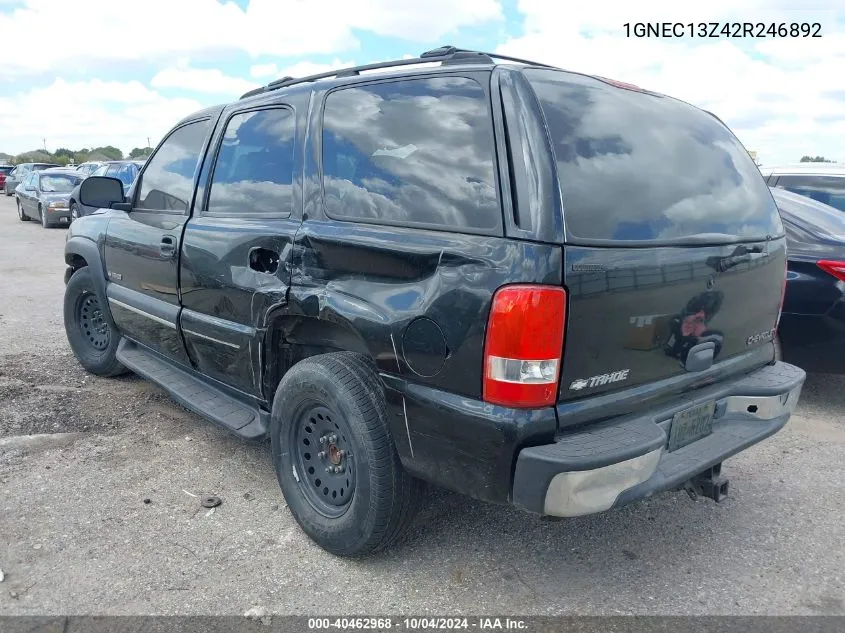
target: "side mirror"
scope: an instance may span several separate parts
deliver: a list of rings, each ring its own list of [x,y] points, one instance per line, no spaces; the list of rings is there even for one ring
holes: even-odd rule
[[[124,195],[122,182],[115,178],[96,176],[91,176],[82,181],[80,186],[79,201],[81,205],[99,208],[110,208],[114,205],[124,203]]]
[[[36,191],[36,187],[31,185],[27,185],[23,187],[24,191],[28,191],[33,192],[31,191]]]

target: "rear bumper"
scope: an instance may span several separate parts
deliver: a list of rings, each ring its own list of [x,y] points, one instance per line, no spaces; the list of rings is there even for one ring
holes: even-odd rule
[[[46,208],[47,217],[50,222],[64,222],[69,223],[70,219],[70,212],[69,208]]]
[[[805,377],[803,369],[784,363],[775,363],[732,382],[703,390],[662,408],[634,416],[625,416],[558,435],[553,443],[523,449],[517,458],[512,490],[512,503],[530,511],[555,516],[575,516],[599,512],[678,487],[714,465],[775,433],[786,424],[798,401]],[[712,434],[671,452],[667,450],[670,425],[675,413],[709,401],[716,402]]]

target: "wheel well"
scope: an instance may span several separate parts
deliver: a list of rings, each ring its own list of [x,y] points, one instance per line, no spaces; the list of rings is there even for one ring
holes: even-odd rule
[[[80,255],[74,253],[70,253],[65,256],[66,264],[71,267],[74,271],[79,269],[88,265],[87,261]]]
[[[313,356],[332,352],[347,351],[360,353],[368,357],[372,355],[362,337],[347,325],[306,317],[283,316],[271,321],[265,336],[263,385],[264,393],[268,400],[272,400],[279,383],[287,370],[300,361]]]

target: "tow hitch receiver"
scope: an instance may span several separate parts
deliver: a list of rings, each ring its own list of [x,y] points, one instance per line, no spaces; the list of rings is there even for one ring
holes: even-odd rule
[[[720,463],[700,473],[690,480],[685,487],[690,497],[694,499],[699,495],[709,498],[717,502],[728,495],[729,482],[726,477],[721,476],[721,463]]]

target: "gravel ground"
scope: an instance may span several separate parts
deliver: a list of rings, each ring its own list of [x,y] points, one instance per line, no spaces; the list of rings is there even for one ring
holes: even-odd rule
[[[266,446],[245,445],[179,407],[158,388],[138,378],[101,379],[88,375],[77,366],[66,343],[61,318],[64,231],[17,221],[11,197],[0,200],[0,477],[0,614],[241,614],[256,606],[282,614],[425,614],[845,614],[845,529],[843,525],[845,469],[845,378],[810,375],[797,414],[780,434],[725,463],[724,471],[731,479],[731,497],[719,504],[674,493],[596,516],[556,522],[544,521],[515,509],[484,504],[445,491],[430,490],[408,538],[388,553],[356,562],[336,558],[315,547],[298,529],[279,492]],[[212,511],[199,507],[200,494],[221,495],[224,504]]]

